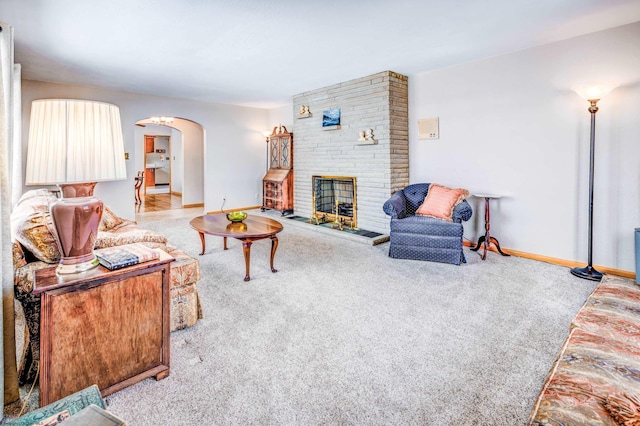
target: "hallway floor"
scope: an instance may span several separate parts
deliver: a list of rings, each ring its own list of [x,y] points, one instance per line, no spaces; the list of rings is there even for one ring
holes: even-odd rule
[[[203,214],[203,207],[182,208],[182,200],[181,196],[172,194],[147,194],[142,197],[142,203],[136,206],[136,220],[139,224],[172,218],[195,217]]]

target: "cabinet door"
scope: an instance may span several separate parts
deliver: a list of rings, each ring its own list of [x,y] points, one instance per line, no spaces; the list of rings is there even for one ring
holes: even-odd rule
[[[291,168],[291,150],[290,139],[287,137],[281,137],[279,143],[279,160],[280,168]]]
[[[155,140],[153,136],[146,136],[145,134],[145,153],[153,153],[154,151],[154,146]]]
[[[277,137],[273,137],[271,138],[270,139],[270,168],[279,168],[279,159],[280,155],[279,142],[279,138]]]
[[[145,188],[148,187],[154,187],[155,185],[155,169],[151,169],[147,168],[146,170],[145,168],[145,180],[144,178],[145,184]]]

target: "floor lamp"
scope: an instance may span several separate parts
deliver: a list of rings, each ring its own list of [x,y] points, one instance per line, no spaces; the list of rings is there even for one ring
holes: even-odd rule
[[[598,109],[597,102],[609,93],[615,87],[600,85],[588,86],[574,89],[579,95],[590,103],[588,110],[591,115],[590,138],[590,157],[589,180],[589,200],[588,243],[588,262],[587,266],[582,268],[578,267],[571,269],[572,274],[580,278],[598,281],[602,279],[603,274],[594,268],[592,262],[593,236],[593,205],[594,183],[595,136],[595,119]]]
[[[268,172],[270,163],[269,154],[269,145],[270,139],[269,139],[272,133],[272,132],[267,130],[262,132],[265,137],[266,141],[266,168],[265,172]]]

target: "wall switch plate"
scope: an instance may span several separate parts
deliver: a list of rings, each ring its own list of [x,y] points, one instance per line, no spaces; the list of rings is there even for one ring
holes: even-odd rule
[[[439,137],[439,118],[435,117],[436,118],[427,118],[418,120],[418,132],[419,130],[418,138],[419,140],[438,139]]]

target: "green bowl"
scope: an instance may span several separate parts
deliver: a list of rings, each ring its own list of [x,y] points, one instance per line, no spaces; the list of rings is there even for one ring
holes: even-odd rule
[[[227,219],[232,222],[236,223],[241,222],[247,217],[247,213],[243,211],[234,211],[236,212],[231,212],[226,214]]]

